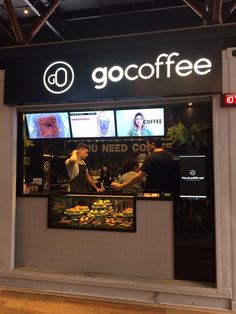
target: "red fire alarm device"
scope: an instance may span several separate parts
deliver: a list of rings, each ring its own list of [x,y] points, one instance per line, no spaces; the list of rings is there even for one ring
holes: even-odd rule
[[[222,106],[227,107],[235,107],[236,105],[236,93],[229,93],[227,94],[222,94]]]

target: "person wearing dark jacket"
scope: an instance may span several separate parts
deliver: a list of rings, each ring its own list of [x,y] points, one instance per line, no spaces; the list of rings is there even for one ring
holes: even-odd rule
[[[145,187],[145,191],[166,192],[173,192],[174,171],[174,167],[173,158],[172,154],[168,152],[163,149],[161,139],[147,139],[147,149],[150,153],[146,158],[140,170],[137,174],[125,182],[119,183],[113,182],[112,187],[117,190],[121,190],[141,181],[146,177]]]

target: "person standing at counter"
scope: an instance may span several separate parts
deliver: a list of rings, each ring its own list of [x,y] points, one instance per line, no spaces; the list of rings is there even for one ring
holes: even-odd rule
[[[144,117],[142,113],[140,112],[139,112],[135,114],[133,124],[134,125],[129,132],[128,136],[151,136],[152,134],[151,130],[150,130],[145,126],[144,121]]]
[[[151,154],[145,159],[143,164],[139,172],[134,176],[127,181],[122,183],[113,182],[112,187],[117,190],[121,190],[141,181],[146,177],[145,187],[145,191],[166,192],[173,192],[174,168],[173,157],[171,153],[165,151],[162,147],[162,143],[160,139],[147,139],[147,149]]]
[[[88,192],[88,183],[92,186],[95,191],[99,192],[103,192],[103,189],[97,187],[94,182],[88,171],[88,169],[84,160],[88,157],[88,153],[89,149],[88,145],[84,144],[85,143],[82,143],[78,144],[77,149],[73,150],[70,156],[65,162],[65,163],[70,181],[70,192],[75,193],[83,193]]]
[[[122,165],[122,175],[119,183],[123,183],[127,181],[135,176],[139,170],[139,164],[137,159],[133,158],[129,158],[125,159]],[[136,183],[127,187],[123,188],[123,192],[125,193],[132,194],[136,194],[141,193],[143,189],[142,186],[142,182],[137,182],[139,183]]]

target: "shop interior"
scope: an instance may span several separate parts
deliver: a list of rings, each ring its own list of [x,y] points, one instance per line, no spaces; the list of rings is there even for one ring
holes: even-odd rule
[[[141,166],[148,153],[146,147],[147,136],[129,136],[122,134],[125,124],[119,124],[118,117],[120,111],[134,110],[138,111],[159,109],[163,110],[163,131],[151,136],[160,136],[163,141],[163,147],[172,153],[176,166],[176,188],[174,192],[164,195],[154,193],[154,197],[168,197],[174,200],[174,279],[192,280],[210,282],[215,282],[216,278],[215,271],[214,193],[213,174],[212,108],[211,101],[183,101],[161,105],[145,102],[130,106],[126,104],[119,107],[117,104],[108,108],[101,104],[99,112],[108,111],[114,111],[114,132],[109,134],[103,129],[97,137],[77,133],[73,127],[73,119],[77,119],[79,113],[84,113],[98,111],[98,106],[87,108],[83,110],[52,110],[46,112],[52,116],[57,112],[62,112],[68,114],[70,123],[68,127],[69,135],[65,132],[62,137],[48,136],[41,137],[30,133],[30,121],[26,119],[32,114],[40,114],[46,111],[19,110],[18,117],[18,134],[20,134],[18,143],[17,182],[17,190],[18,196],[51,196],[68,194],[69,181],[65,165],[65,161],[78,143],[86,143],[90,149],[86,163],[91,175],[98,184],[104,183],[106,194],[111,195],[116,192],[109,187],[111,182],[118,179],[121,173],[123,160],[128,156],[137,158]],[[196,196],[190,197],[181,197],[180,170],[180,156],[204,156],[204,168],[206,180],[205,193],[206,197],[202,198]],[[135,222],[129,231],[135,231]],[[142,192],[138,197],[144,197],[146,191]]]

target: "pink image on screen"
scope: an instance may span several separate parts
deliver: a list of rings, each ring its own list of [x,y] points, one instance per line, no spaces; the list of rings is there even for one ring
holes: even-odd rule
[[[57,125],[56,117],[52,115],[51,116],[43,117],[38,119],[39,128],[41,136],[45,137],[58,136],[60,132],[60,131]]]

